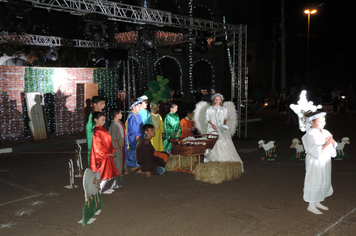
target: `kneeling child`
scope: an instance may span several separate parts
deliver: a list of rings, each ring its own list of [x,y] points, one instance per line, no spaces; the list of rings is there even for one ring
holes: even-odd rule
[[[153,125],[149,124],[145,124],[143,127],[143,131],[146,135],[139,143],[137,147],[136,153],[137,159],[138,164],[141,166],[141,172],[145,172],[147,177],[151,177],[151,174],[163,174],[165,171],[164,166],[165,168],[166,163],[163,159],[155,155],[155,150],[150,141],[151,138],[155,136],[155,130]],[[160,156],[164,154],[166,159],[168,155],[168,154],[164,153],[160,153]]]

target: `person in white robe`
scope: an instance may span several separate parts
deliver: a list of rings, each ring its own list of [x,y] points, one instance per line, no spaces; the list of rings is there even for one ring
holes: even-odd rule
[[[197,128],[201,134],[218,134],[219,137],[214,146],[213,149],[208,149],[204,155],[204,162],[214,161],[219,162],[240,162],[242,165],[242,171],[243,169],[243,163],[239,155],[236,150],[235,146],[231,138],[234,134],[236,130],[237,125],[237,114],[235,104],[231,101],[223,103],[224,98],[222,94],[216,93],[210,97],[213,102],[211,106],[206,102],[202,101],[197,104],[195,109],[193,118],[195,122]]]
[[[226,124],[228,117],[227,110],[226,106],[223,105],[223,95],[217,93],[213,95],[212,96],[213,105],[209,106],[206,112],[206,122],[208,122],[207,133],[218,132],[218,127]]]
[[[303,200],[309,203],[307,210],[315,214],[324,214],[318,209],[328,210],[328,208],[320,203],[327,197],[333,195],[333,189],[331,183],[331,157],[335,157],[337,144],[329,131],[323,129],[326,123],[325,118],[326,112],[308,112],[304,113],[306,126],[311,125],[311,128],[308,128],[306,134],[301,138],[305,149],[306,155],[305,161],[306,169],[304,185],[304,191]]]

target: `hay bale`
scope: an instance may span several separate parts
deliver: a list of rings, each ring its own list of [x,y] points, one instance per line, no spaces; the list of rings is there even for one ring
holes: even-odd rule
[[[223,182],[224,181],[235,179],[242,175],[242,166],[240,162],[216,162],[210,161],[212,162],[198,164],[195,169],[195,176],[196,180],[212,184],[219,184]]]
[[[168,157],[165,169],[167,171],[174,171],[174,168],[179,165],[179,157],[178,155],[174,155],[173,157],[168,156]],[[190,167],[190,156],[181,155],[181,167]],[[197,156],[193,156],[193,164],[198,161],[198,157]]]

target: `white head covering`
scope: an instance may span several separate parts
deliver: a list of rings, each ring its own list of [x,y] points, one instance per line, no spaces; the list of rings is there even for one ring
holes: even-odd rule
[[[143,95],[140,97],[136,99],[139,100],[143,101],[148,100],[148,97],[145,95]]]
[[[211,96],[211,100],[212,102],[215,98],[215,97],[219,96],[222,100],[223,101],[224,100],[224,96],[223,95],[219,93],[216,93]]]
[[[133,106],[137,106],[138,104],[142,103],[142,100],[139,100],[135,102],[130,106],[129,110],[132,110]]]

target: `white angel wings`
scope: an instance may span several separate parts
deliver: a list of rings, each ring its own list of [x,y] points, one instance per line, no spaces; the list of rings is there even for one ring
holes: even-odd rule
[[[202,134],[206,134],[207,132],[208,122],[207,124],[206,117],[206,112],[208,108],[210,105],[208,102],[204,101],[200,101],[200,102],[196,104],[196,109],[195,107],[193,119],[195,123],[195,128]]]
[[[202,102],[197,103],[194,112],[194,117],[193,117],[195,124],[195,126],[201,134],[206,134],[207,130],[208,124],[206,120],[206,112],[210,104],[204,101],[200,101]],[[238,125],[238,117],[234,102],[229,101],[222,104],[227,108],[228,118],[226,125],[230,128],[229,129],[230,135],[233,136],[235,134],[237,125]]]

